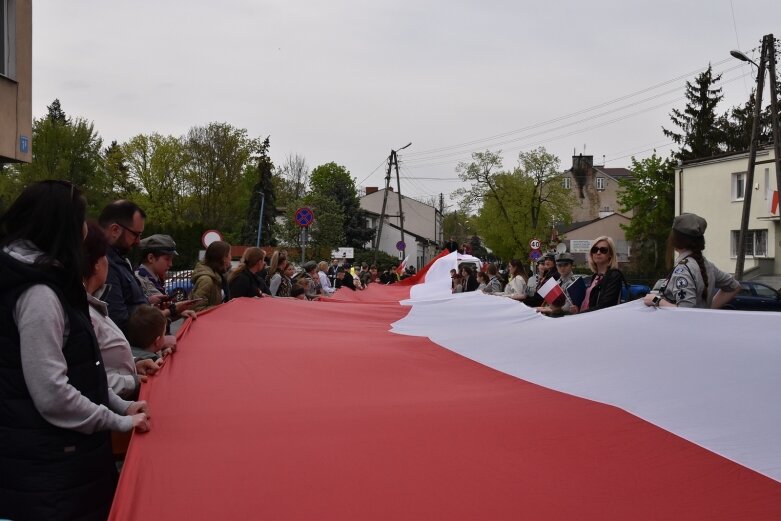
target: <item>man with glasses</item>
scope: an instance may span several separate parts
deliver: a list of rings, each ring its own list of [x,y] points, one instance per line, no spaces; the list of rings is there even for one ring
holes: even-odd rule
[[[100,298],[107,303],[109,316],[125,334],[128,319],[137,306],[145,304],[157,304],[162,295],[147,299],[127,257],[132,248],[140,243],[140,239],[144,229],[146,215],[143,210],[134,203],[126,200],[118,200],[107,205],[100,214],[99,224],[106,234],[110,247],[107,255],[109,266],[106,284],[109,288]]]

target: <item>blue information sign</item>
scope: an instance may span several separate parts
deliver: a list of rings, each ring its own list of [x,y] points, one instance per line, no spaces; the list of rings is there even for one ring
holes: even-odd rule
[[[540,250],[532,250],[529,256],[531,260],[536,261],[542,256],[542,254]]]
[[[19,148],[21,153],[25,153],[25,154],[29,152],[29,138],[23,135],[19,137]]]

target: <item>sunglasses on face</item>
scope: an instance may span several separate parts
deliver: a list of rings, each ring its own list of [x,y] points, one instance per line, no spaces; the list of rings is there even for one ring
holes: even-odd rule
[[[601,253],[602,254],[608,254],[609,252],[609,248],[605,247],[597,247],[595,246],[590,249],[591,254]]]

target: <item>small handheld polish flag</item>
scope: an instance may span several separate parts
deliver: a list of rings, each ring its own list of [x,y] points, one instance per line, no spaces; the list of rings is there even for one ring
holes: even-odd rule
[[[560,307],[566,302],[566,298],[557,280],[551,277],[543,285],[538,291],[538,294],[548,303],[553,306]]]

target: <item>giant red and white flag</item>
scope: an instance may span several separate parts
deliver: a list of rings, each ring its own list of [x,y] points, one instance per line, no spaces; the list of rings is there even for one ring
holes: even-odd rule
[[[781,346],[764,342],[764,332],[776,329],[778,317],[770,313],[645,308],[638,302],[558,319],[542,316],[517,301],[476,293],[450,294],[449,270],[459,261],[454,253],[438,259],[425,274],[424,283],[409,287],[370,285],[364,292],[337,291],[333,298],[315,303],[290,299],[238,299],[202,315],[183,332],[177,352],[141,391],[152,407],[152,431],[133,438],[120,478],[111,518],[115,520],[200,519],[344,519],[778,520],[781,501]]]

